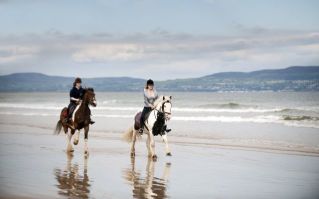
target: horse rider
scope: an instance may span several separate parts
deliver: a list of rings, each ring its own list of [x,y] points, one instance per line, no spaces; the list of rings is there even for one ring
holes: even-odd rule
[[[147,80],[146,85],[144,89],[144,107],[141,115],[140,122],[141,128],[139,129],[139,133],[142,134],[145,125],[144,122],[146,118],[145,117],[145,116],[157,107],[154,106],[154,102],[158,99],[158,95],[156,90],[154,86],[154,82],[152,79],[148,79],[150,80]],[[167,129],[167,127],[165,124],[163,131],[169,132],[172,129]]]
[[[68,107],[68,116],[67,121],[69,124],[70,128],[74,129],[73,121],[72,120],[72,116],[75,109],[82,99],[83,97],[84,90],[81,85],[82,81],[81,78],[77,77],[74,82],[73,84],[73,88],[70,91],[70,103]],[[90,119],[90,124],[94,124],[95,122]]]

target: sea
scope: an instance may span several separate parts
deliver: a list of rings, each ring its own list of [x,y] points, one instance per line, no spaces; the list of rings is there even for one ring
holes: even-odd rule
[[[160,95],[172,96],[172,118],[167,125],[173,130],[169,133],[177,140],[197,138],[211,142],[218,140],[239,145],[243,144],[275,146],[308,147],[319,149],[319,92],[162,92],[158,91]],[[62,108],[69,104],[69,94],[65,92],[31,92],[27,93],[0,93],[0,123],[20,126],[31,125],[53,130]],[[92,136],[102,136],[111,133],[115,134],[122,133],[133,124],[134,115],[143,109],[143,92],[96,92],[97,107],[91,107],[93,120],[97,123],[91,126]]]

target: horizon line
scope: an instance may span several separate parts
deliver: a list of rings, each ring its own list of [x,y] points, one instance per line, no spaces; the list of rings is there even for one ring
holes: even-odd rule
[[[313,65],[301,66],[295,65],[297,66],[290,66],[282,68],[263,69],[258,70],[246,71],[229,71],[213,73],[201,76],[196,77],[192,77],[178,78],[172,79],[158,80],[154,79],[154,80],[159,81],[181,80],[186,79],[192,79],[205,77],[210,76],[217,74],[226,73],[250,73],[260,71],[267,71],[278,70],[282,70],[295,67],[305,67],[303,68],[310,67],[319,67],[319,65]],[[13,75],[18,74],[39,74],[52,77],[53,77],[73,78],[77,76],[70,76],[56,75],[52,75],[39,72],[14,72],[16,73],[2,74],[1,73],[0,77]],[[146,80],[147,78],[146,79],[138,77],[130,76],[98,76],[94,77],[80,77],[84,79],[104,78],[130,78],[135,79]]]

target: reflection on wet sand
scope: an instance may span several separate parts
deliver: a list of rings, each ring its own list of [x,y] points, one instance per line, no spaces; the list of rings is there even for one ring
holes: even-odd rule
[[[89,180],[87,164],[88,159],[87,155],[84,159],[84,162],[83,175],[80,174],[80,170],[78,165],[72,163],[73,155],[68,153],[67,158],[67,163],[65,168],[63,169],[55,169],[54,172],[57,183],[56,185],[59,190],[58,189],[58,194],[62,196],[64,196],[68,198],[82,198],[84,199],[89,198],[90,188],[91,185]]]
[[[167,182],[169,175],[170,168],[171,164],[166,162],[162,178],[155,177],[154,174],[155,169],[154,166],[155,162],[151,159],[148,159],[147,165],[146,168],[146,174],[144,178],[141,173],[135,171],[135,158],[131,158],[131,168],[126,169],[123,173],[123,177],[133,186],[132,188],[133,196],[134,198],[143,199],[149,199],[154,198],[159,199],[168,198],[168,196],[166,192],[167,190]]]

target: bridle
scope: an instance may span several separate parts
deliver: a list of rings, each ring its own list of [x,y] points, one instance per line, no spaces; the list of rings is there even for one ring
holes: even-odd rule
[[[94,106],[94,102],[96,101],[94,96],[90,98],[89,96],[86,96],[90,94],[86,93],[89,91],[85,91],[87,92],[85,93],[83,98],[85,98],[83,100],[87,106],[90,105]],[[94,92],[90,91],[91,92],[94,94]]]
[[[171,103],[169,100],[167,100],[163,102],[160,109],[156,109],[156,107],[155,110],[156,110],[160,113],[163,113],[165,117],[166,116],[170,116],[171,114],[171,112],[166,112],[164,109],[166,103],[172,104]],[[154,113],[155,115],[155,112]]]

